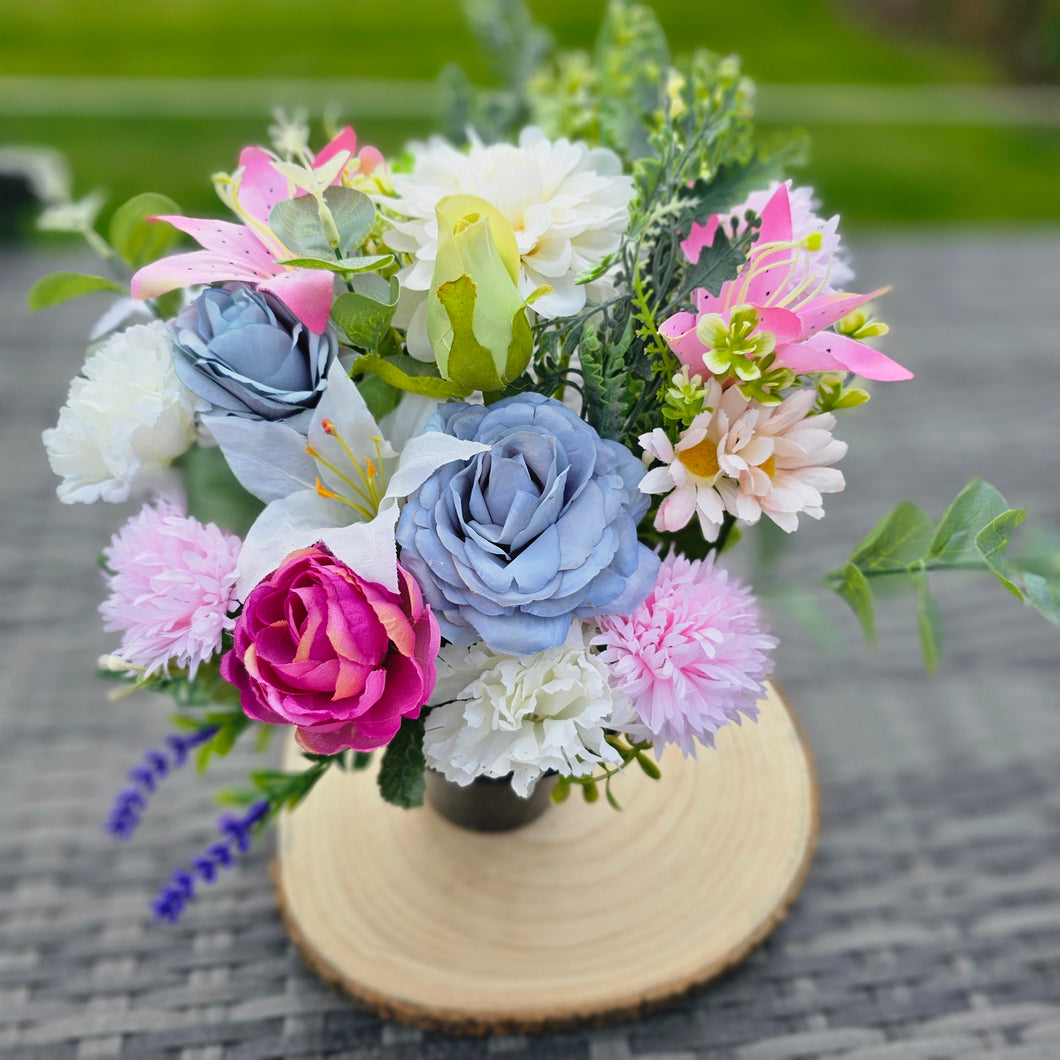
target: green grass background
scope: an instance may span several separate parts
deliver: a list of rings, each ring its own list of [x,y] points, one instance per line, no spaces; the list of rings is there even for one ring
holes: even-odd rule
[[[486,79],[486,67],[464,26],[459,3],[424,0],[180,0],[171,4],[162,0],[37,0],[5,8],[0,33],[0,74],[96,77],[353,78],[432,79],[447,61],[457,60],[478,80]],[[856,125],[805,122],[813,144],[812,158],[803,176],[852,227],[936,222],[1051,223],[1060,220],[1060,128],[935,125]],[[836,0],[662,0],[653,4],[677,53],[705,45],[719,52],[739,52],[749,75],[772,86],[794,83],[883,85],[998,84],[1001,76],[989,60],[969,50],[881,35],[856,21]],[[232,167],[241,144],[264,141],[269,107],[263,100],[261,119],[227,116],[223,95],[217,99],[216,116],[194,120],[64,116],[0,117],[0,143],[52,145],[68,154],[80,191],[103,187],[116,203],[140,190],[170,193],[189,212],[216,212],[208,174]],[[560,47],[590,47],[604,7],[603,0],[529,0],[536,18],[550,27]],[[356,99],[344,99],[343,112],[363,138],[389,151],[429,129],[429,121],[358,118]]]

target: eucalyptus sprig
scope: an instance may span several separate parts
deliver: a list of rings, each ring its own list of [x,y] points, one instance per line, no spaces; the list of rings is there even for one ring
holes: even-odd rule
[[[853,608],[869,644],[876,640],[872,585],[879,580],[903,583],[915,591],[921,643],[925,664],[930,671],[936,669],[942,650],[941,616],[928,582],[928,573],[943,570],[977,570],[990,572],[1011,593],[1055,623],[1060,623],[1060,572],[1042,573],[1008,555],[1012,534],[1026,516],[1026,510],[1011,508],[997,489],[981,480],[973,480],[956,496],[936,527],[918,506],[905,500],[888,513],[856,547],[843,567],[827,574],[826,583]]]

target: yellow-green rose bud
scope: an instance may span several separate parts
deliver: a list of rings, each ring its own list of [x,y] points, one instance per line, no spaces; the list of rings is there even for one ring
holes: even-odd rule
[[[520,267],[519,254],[512,226],[499,210],[481,198],[458,194],[441,200],[436,209],[439,233],[438,248],[428,301],[428,334],[441,377],[485,393],[500,390],[523,372],[530,359],[532,339],[524,301],[517,288]]]

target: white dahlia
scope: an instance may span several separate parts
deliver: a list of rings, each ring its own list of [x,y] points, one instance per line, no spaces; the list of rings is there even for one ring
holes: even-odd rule
[[[431,357],[426,334],[426,293],[430,286],[438,246],[437,203],[448,195],[465,194],[484,199],[499,209],[512,225],[521,258],[519,289],[524,298],[543,285],[552,286],[552,292],[534,301],[533,310],[546,319],[575,314],[590,300],[601,300],[610,289],[606,282],[577,286],[575,279],[616,250],[629,221],[628,205],[634,193],[633,179],[621,173],[621,161],[612,151],[562,139],[550,141],[538,128],[524,128],[516,145],[502,143],[486,146],[472,132],[470,148],[465,153],[438,136],[413,146],[414,162],[411,173],[392,175],[396,198],[382,200],[399,218],[385,239],[391,248],[411,255],[411,264],[401,271],[402,297],[396,320],[408,329],[409,351],[420,357]]]
[[[822,494],[842,491],[846,483],[841,472],[831,466],[845,455],[848,446],[830,435],[836,421],[832,414],[810,415],[817,393],[811,389],[798,390],[776,406],[764,406],[743,396],[735,386],[723,392],[716,378],[710,380],[706,401],[707,410],[697,415],[674,446],[661,428],[640,436],[641,447],[663,464],[647,472],[638,488],[646,494],[666,494],[655,519],[655,528],[675,533],[697,514],[706,540],[715,540],[725,511],[744,523],[756,524],[763,513],[788,533],[797,529],[799,512],[819,520],[824,516]]]
[[[64,503],[126,500],[134,483],[160,471],[189,448],[195,437],[194,416],[199,400],[180,383],[174,370],[170,335],[164,323],[157,321],[144,325],[135,325],[108,338],[89,355],[80,374],[71,382],[66,404],[61,408],[57,426],[42,433],[52,470],[63,479],[56,491]]]
[[[438,656],[438,683],[432,698],[436,705],[427,716],[423,750],[428,765],[458,784],[467,785],[478,776],[497,778],[512,774],[512,787],[519,795],[527,796],[540,776],[551,769],[563,775],[586,775],[602,762],[618,763],[621,759],[605,739],[605,731],[632,717],[628,698],[609,684],[605,666],[588,647],[593,631],[575,622],[563,646],[527,656],[500,655],[478,644],[469,650],[447,645]]]

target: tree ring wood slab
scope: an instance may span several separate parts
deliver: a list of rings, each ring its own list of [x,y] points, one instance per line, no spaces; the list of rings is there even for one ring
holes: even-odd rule
[[[780,691],[771,686],[757,723],[726,727],[717,736],[717,749],[686,760],[675,747],[666,752],[659,782],[631,769],[612,786],[624,810],[616,813],[602,800],[589,806],[577,794],[520,830],[496,834],[475,833],[452,825],[429,807],[403,812],[379,799],[373,769],[355,774],[331,770],[301,807],[280,819],[276,888],[285,923],[308,962],[321,976],[391,1019],[464,1033],[541,1030],[637,1015],[706,982],[745,958],[783,919],[804,882],[816,843],[818,818],[816,778],[807,745]],[[287,767],[301,761],[292,740]]]

